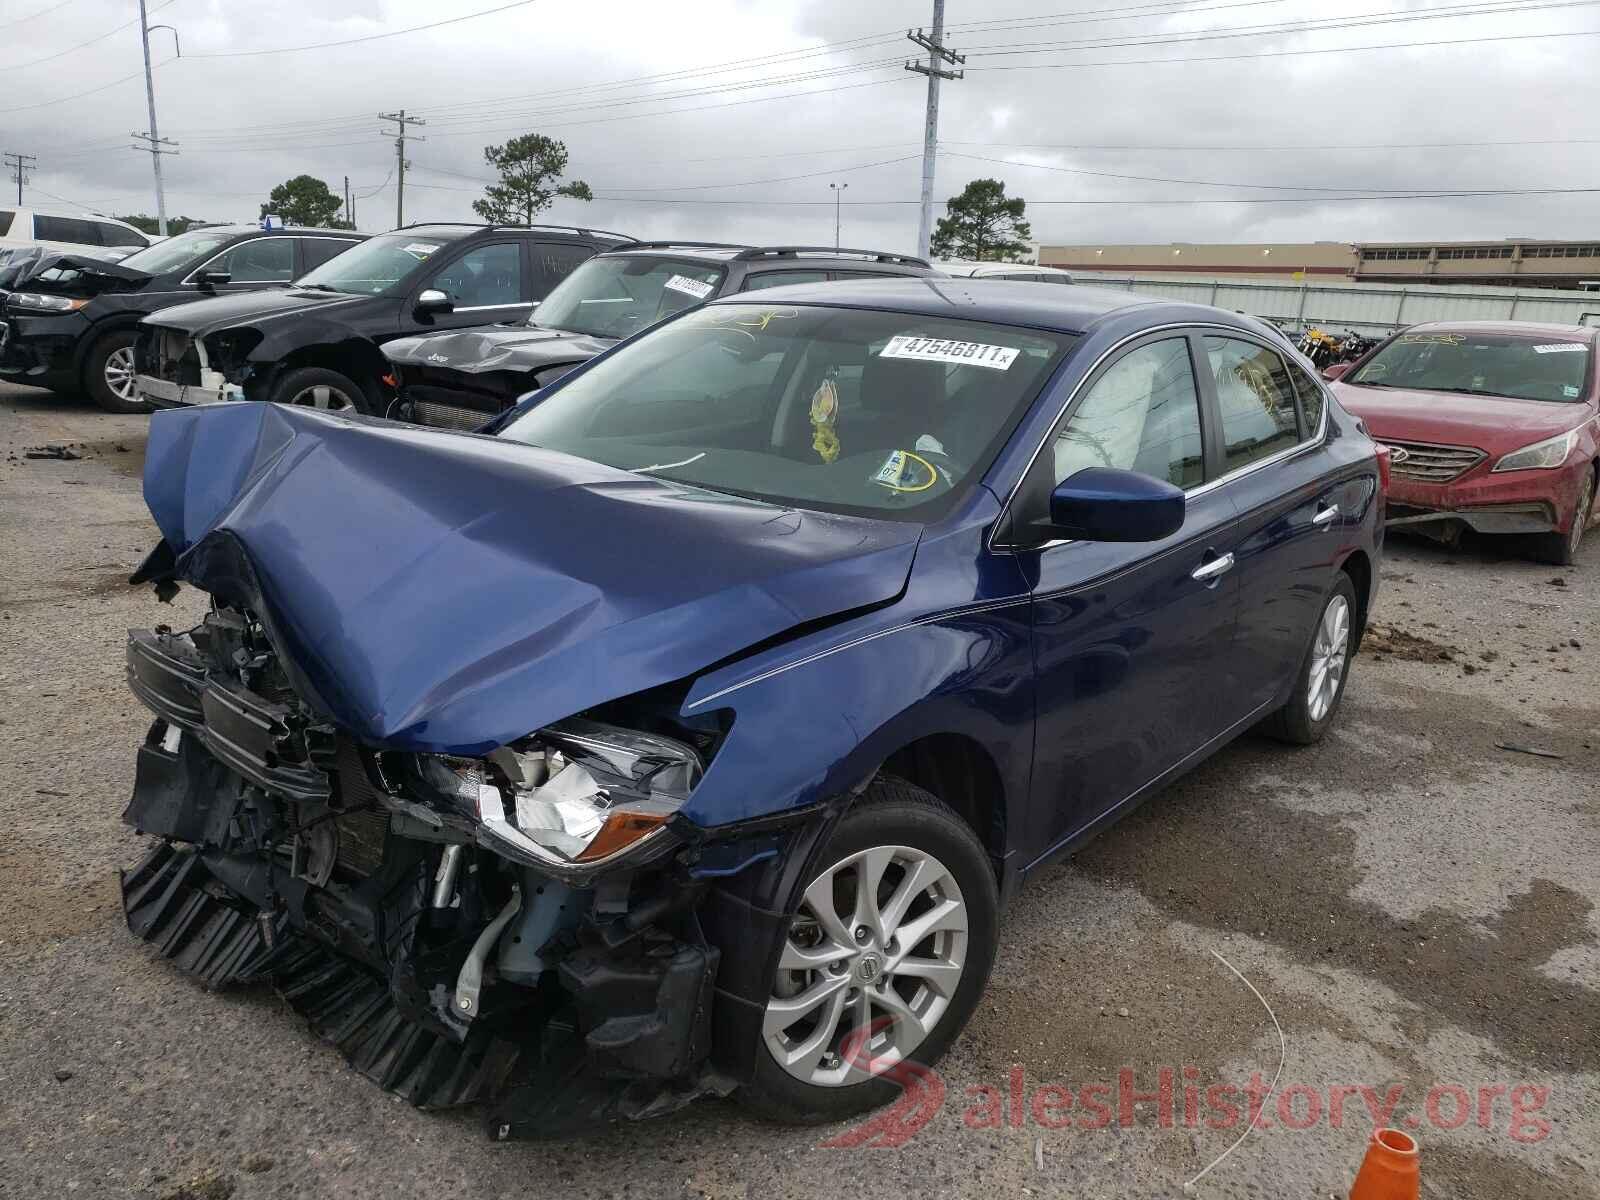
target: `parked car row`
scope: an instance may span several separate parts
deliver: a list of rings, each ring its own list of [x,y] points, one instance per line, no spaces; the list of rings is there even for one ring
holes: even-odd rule
[[[1220,310],[1045,283],[939,276],[923,261],[869,252],[613,243],[601,234],[424,226],[369,239],[285,288],[157,312],[139,339],[140,386],[176,408],[151,418],[144,492],[162,537],[134,581],[202,589],[211,603],[194,628],[132,631],[125,652],[131,690],[153,713],[125,817],[154,847],[121,881],[129,929],[210,987],[268,980],[368,1077],[422,1107],[477,1103],[493,1138],[587,1134],[604,1121],[653,1117],[714,1094],[778,1121],[837,1120],[883,1103],[949,1047],[975,1011],[994,963],[1002,908],[1023,883],[1248,729],[1311,744],[1333,725],[1382,572],[1384,455],[1279,333]],[[475,434],[367,418],[389,370],[393,404],[447,424],[500,413]],[[521,326],[453,333],[487,314]]]

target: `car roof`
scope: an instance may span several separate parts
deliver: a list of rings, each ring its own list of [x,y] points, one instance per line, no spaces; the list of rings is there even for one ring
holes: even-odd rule
[[[934,265],[941,271],[954,277],[980,277],[1004,273],[1040,273],[1048,275],[1068,276],[1071,272],[1058,268],[1026,263],[977,262],[959,260],[939,260]]]
[[[635,255],[682,259],[698,259],[719,263],[744,260],[754,269],[764,266],[787,267],[803,264],[813,266],[831,264],[903,268],[909,272],[932,270],[926,260],[893,251],[789,245],[766,246],[688,241],[650,241],[618,246],[603,252],[608,256]]]
[[[1214,320],[1221,315],[1232,325],[1242,321],[1232,313],[1096,287],[977,278],[909,275],[858,281],[793,285],[726,297],[713,303],[767,303],[778,298],[791,303],[860,308],[991,321],[1081,334],[1112,313],[1139,307],[1171,309],[1175,320]]]
[[[1513,335],[1577,337],[1586,342],[1593,341],[1596,331],[1595,327],[1569,324],[1510,321],[1434,321],[1410,326],[1401,332],[1432,331]]]
[[[258,225],[241,224],[237,225],[201,225],[188,228],[184,233],[198,232],[236,236],[256,235],[269,236],[318,234],[361,239],[373,236],[359,231],[326,228],[289,226],[266,229]],[[176,233],[173,237],[184,236]]]
[[[627,243],[635,240],[629,235],[584,227],[549,225],[495,225],[479,223],[436,222],[432,223],[406,225],[384,232],[387,234],[421,236],[450,240],[458,240],[475,235],[490,232],[536,233],[542,235],[570,237],[575,239],[608,241]]]

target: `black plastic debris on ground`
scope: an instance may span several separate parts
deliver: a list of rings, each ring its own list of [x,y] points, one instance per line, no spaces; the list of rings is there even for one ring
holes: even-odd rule
[[[69,461],[79,460],[84,456],[68,446],[64,445],[45,445],[37,447],[28,448],[24,453],[24,458]]]

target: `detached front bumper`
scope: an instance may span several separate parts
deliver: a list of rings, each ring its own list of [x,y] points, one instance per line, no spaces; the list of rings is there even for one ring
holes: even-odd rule
[[[212,404],[246,399],[244,390],[237,385],[219,381],[214,386],[188,385],[141,374],[136,376],[135,391],[139,399],[157,408],[170,408]]]
[[[1571,462],[1559,468],[1494,473],[1485,465],[1470,472],[1465,478],[1442,484],[1431,484],[1407,479],[1397,473],[1390,478],[1388,524],[1390,528],[1416,527],[1421,532],[1438,531],[1438,527],[1470,528],[1482,534],[1531,534],[1565,531],[1577,501],[1588,463]]]
[[[207,658],[236,626],[214,612],[202,632],[130,631],[126,658],[130,689],[158,717],[138,753],[134,793],[122,819],[158,842],[120,881],[128,929],[209,988],[268,982],[365,1076],[422,1108],[481,1102],[493,1138],[569,1135],[608,1120],[661,1115],[703,1094],[729,1091],[735,1084],[709,1065],[720,950],[707,942],[695,911],[708,886],[671,865],[574,888],[473,845],[470,833],[395,786],[378,755],[331,728],[308,724],[298,706],[253,690]]]

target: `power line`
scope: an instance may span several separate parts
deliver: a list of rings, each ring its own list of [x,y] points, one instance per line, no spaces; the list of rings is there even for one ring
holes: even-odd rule
[[[143,71],[137,71],[104,84],[73,94],[35,103],[0,109],[0,115],[35,110],[49,107],[100,93],[111,88],[142,77]],[[159,67],[166,64],[155,64]]]
[[[1304,197],[1239,197],[1180,199],[1130,197],[1103,199],[1028,199],[1029,207],[1081,206],[1090,207],[1114,206],[1243,205],[1327,204],[1355,202],[1381,203],[1394,201],[1475,199],[1480,198],[1600,194],[1600,187],[1580,188],[1492,189],[1469,192],[1421,192],[1397,195],[1393,194]],[[668,206],[684,204],[766,207],[809,207],[832,206],[832,200],[816,200],[665,198],[643,198],[597,194],[594,200],[623,203],[653,203]],[[845,201],[846,206],[859,207],[911,206],[921,204],[919,199]]]
[[[1082,60],[1064,63],[1026,64],[969,68],[974,71],[991,72],[1076,69],[1087,67],[1116,67],[1120,66],[1222,62],[1402,49],[1427,48],[1518,41],[1583,37],[1600,35],[1600,30],[1527,34],[1499,35],[1461,39],[1451,39],[1356,46],[1274,51],[1260,51],[1234,55],[1086,61]]]
[[[401,36],[464,22],[531,5],[537,0],[515,0],[497,7],[397,30],[333,41],[296,46],[249,50],[204,52],[186,57],[204,59],[248,57],[299,52],[352,45]]]
[[[971,145],[1017,149],[1132,152],[1293,152],[1297,153],[1326,152],[1513,147],[1537,147],[1557,145],[1600,145],[1600,138],[1592,139],[1543,139],[1406,143],[1329,144],[1307,143],[1269,145],[1211,144],[1161,144],[1139,143],[1114,144],[1102,143],[1012,143],[942,139],[942,145]]]
[[[9,71],[20,70],[54,61],[104,40],[139,23],[140,19],[136,17],[100,35],[56,53],[26,62],[0,65],[0,71]],[[156,5],[151,11],[159,11],[168,6],[176,0],[163,0],[163,3]]]
[[[61,0],[61,2],[23,17],[16,18],[0,24],[0,29],[9,28],[15,25],[24,23],[52,13],[77,1],[75,0]]]

